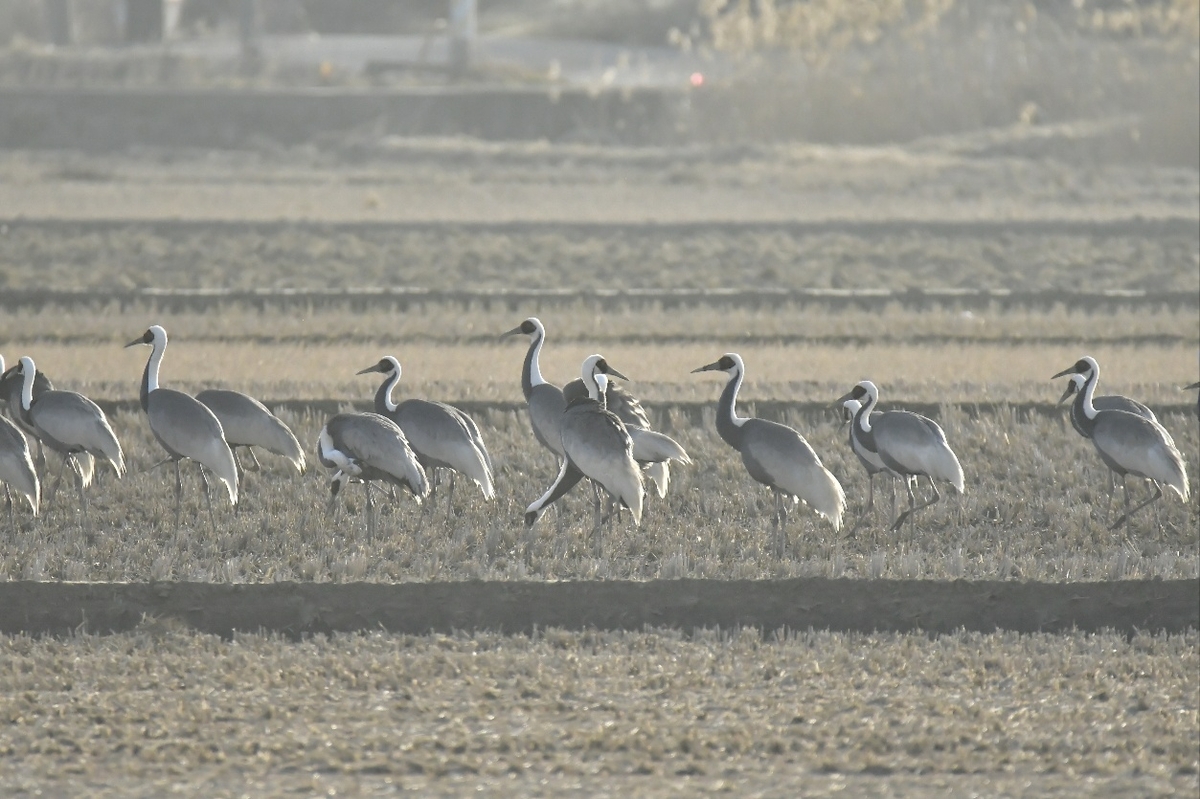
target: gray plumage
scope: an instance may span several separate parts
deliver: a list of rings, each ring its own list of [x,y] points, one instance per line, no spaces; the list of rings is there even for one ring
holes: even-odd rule
[[[848,440],[852,451],[868,475],[869,487],[868,503],[848,535],[853,536],[873,510],[874,496],[874,480],[876,475],[882,474],[889,478],[892,488],[892,519],[897,515],[895,480],[901,477],[886,466],[878,453],[868,448],[860,438],[859,427],[853,423],[855,415],[861,407],[861,403],[853,399],[848,399],[841,403],[845,421],[849,429]],[[872,423],[877,420],[880,412],[874,412],[871,416]]]
[[[898,516],[891,528],[896,531],[916,511],[927,507],[942,499],[937,487],[938,480],[951,483],[959,494],[965,493],[965,479],[959,460],[948,444],[944,431],[936,422],[913,412],[898,410],[875,413],[879,395],[877,387],[870,381],[862,381],[838,401],[856,400],[861,404],[852,423],[858,428],[855,432],[857,439],[866,449],[877,453],[884,466],[896,475],[904,478],[909,498],[909,508]],[[918,505],[909,479],[921,476],[928,478],[933,497]]]
[[[654,484],[659,497],[664,499],[668,492],[670,477],[670,461],[675,460],[689,465],[692,461],[682,446],[665,434],[652,430],[647,412],[638,399],[626,389],[609,379],[603,397],[593,396],[581,378],[576,378],[563,386],[563,397],[568,404],[575,400],[587,397],[599,402],[608,410],[614,413],[625,425],[633,442],[633,456]]]
[[[1122,479],[1126,512],[1109,529],[1114,529],[1124,523],[1128,534],[1130,516],[1162,497],[1162,486],[1166,485],[1185,501],[1189,498],[1190,492],[1184,461],[1168,432],[1156,421],[1122,410],[1099,410],[1094,404],[1094,392],[1099,379],[1099,367],[1095,359],[1086,356],[1067,369],[1057,374],[1053,378],[1077,374],[1085,378],[1084,387],[1078,392],[1075,403],[1078,408],[1080,422],[1104,463]],[[1131,510],[1129,506],[1129,491],[1126,476],[1130,474],[1155,481],[1155,492],[1152,497]]]
[[[179,464],[182,459],[190,459],[199,463],[212,525],[215,531],[215,518],[212,513],[209,485],[205,469],[210,470],[225,485],[231,505],[236,506],[238,501],[238,478],[236,462],[217,416],[205,405],[192,396],[180,391],[159,387],[159,376],[161,364],[168,341],[165,329],[154,324],[140,337],[128,343],[126,347],[142,344],[150,345],[152,349],[143,373],[140,391],[140,402],[147,416],[152,433],[167,453],[175,468],[176,482],[176,526],[181,521],[182,481]]]
[[[14,524],[11,493],[10,489],[14,489],[27,498],[34,516],[38,515],[41,493],[39,480],[26,439],[18,427],[6,418],[0,416],[0,482],[5,483],[6,502],[10,519],[10,524]]]
[[[1120,410],[1135,414],[1155,422],[1160,422],[1151,409],[1139,402],[1123,395],[1103,395],[1093,397],[1093,406],[1098,410]],[[1086,382],[1086,378],[1079,374],[1071,374],[1063,394],[1059,400],[1059,404],[1079,394]],[[1086,439],[1090,437],[1082,417],[1082,411],[1078,402],[1072,402],[1069,411],[1069,417],[1074,430]]]
[[[34,429],[24,423],[20,408],[22,388],[22,378],[18,371],[18,364],[6,370],[4,359],[0,355],[0,414],[6,413],[16,425],[36,446],[35,466],[39,474],[44,477],[46,468],[44,449]],[[40,369],[36,375],[32,393],[35,399],[43,393],[54,388],[53,382]],[[80,453],[75,457],[80,470],[90,476],[94,468],[92,455],[85,453]]]
[[[639,466],[633,457],[633,443],[623,422],[613,413],[604,409],[599,402],[588,397],[577,399],[567,406],[560,424],[560,433],[565,457],[557,477],[545,494],[526,507],[526,525],[532,525],[544,508],[562,496],[585,476],[601,486],[618,502],[629,508],[635,524],[640,524],[644,497],[644,488]],[[593,383],[597,395],[603,392],[609,374],[621,376],[597,354],[584,359],[582,370],[583,380]],[[595,527],[599,528],[603,520],[597,517]]]
[[[502,334],[501,338],[522,334],[530,336],[530,344],[523,363],[521,378],[522,391],[527,403],[531,425],[536,439],[556,456],[560,464],[564,457],[561,438],[560,425],[567,404],[561,389],[545,381],[540,371],[540,355],[546,336],[544,325],[535,317],[529,317],[517,327]]]
[[[17,368],[22,376],[21,416],[26,425],[30,426],[43,444],[61,455],[64,459],[63,468],[70,463],[77,476],[77,483],[85,524],[88,524],[86,489],[94,475],[90,459],[76,463],[76,458],[81,452],[108,461],[119,478],[125,474],[125,463],[121,447],[103,411],[87,397],[72,391],[48,390],[34,398],[33,389],[36,379],[36,364],[27,356],[21,358]],[[61,481],[62,471],[61,467],[55,486]]]
[[[392,395],[401,378],[402,371],[398,359],[387,355],[376,364],[359,371],[358,374],[379,373],[386,377],[375,394],[374,412],[390,419],[399,426],[421,464],[430,469],[443,468],[463,475],[477,484],[486,500],[492,500],[495,496],[491,461],[475,423],[461,410],[444,403],[411,398],[397,404]]]
[[[779,531],[778,553],[781,557],[786,547],[786,530],[787,505],[802,501],[831,523],[835,531],[841,528],[846,499],[842,486],[830,471],[824,467],[819,457],[799,432],[785,425],[763,419],[742,417],[736,415],[736,399],[746,373],[743,359],[737,353],[727,353],[716,362],[694,369],[693,373],[705,371],[724,371],[729,377],[719,401],[716,421],[718,434],[741,455],[744,466],[753,479],[771,489],[775,498],[775,514],[773,520]]]
[[[237,447],[245,447],[254,459],[253,447],[259,447],[289,460],[299,473],[303,475],[306,465],[304,453],[296,437],[289,427],[258,400],[243,393],[224,389],[210,389],[199,392],[195,398],[211,410],[220,422],[224,437],[233,452],[236,460]]]
[[[363,483],[367,499],[366,508],[369,531],[374,534],[374,514],[370,483],[376,481],[407,489],[419,499],[428,496],[430,489],[423,469],[400,428],[393,421],[375,413],[341,413],[330,418],[319,433],[316,449],[318,460],[331,474],[329,508],[333,510],[341,485],[352,480]]]

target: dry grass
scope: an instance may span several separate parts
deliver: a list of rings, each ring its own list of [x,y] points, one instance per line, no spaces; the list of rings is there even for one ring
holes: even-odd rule
[[[663,796],[714,792],[744,795],[896,792],[917,796],[1195,793],[1198,767],[1197,640],[1195,633],[1176,636],[961,634],[944,636],[801,633],[714,632],[570,633],[550,629],[531,638],[486,634],[422,637],[366,634],[288,642],[272,636],[240,635],[228,642],[150,621],[133,634],[60,640],[0,637],[0,788],[9,791],[132,796],[178,791],[216,796],[302,792],[374,794],[416,790],[426,794],[613,795]]]
[[[1200,575],[1197,505],[1163,501],[1158,526],[1153,513],[1138,517],[1132,542],[1105,528],[1104,468],[1093,451],[1061,418],[986,413],[975,420],[947,405],[939,417],[963,463],[969,492],[918,515],[918,530],[885,534],[885,510],[854,540],[836,534],[801,507],[790,522],[790,550],[782,561],[773,554],[769,492],[751,481],[734,452],[716,437],[710,410],[698,424],[676,413],[658,413],[658,424],[685,445],[697,465],[673,470],[672,490],[664,502],[652,498],[640,529],[622,521],[604,532],[601,553],[593,550],[590,495],[577,489],[531,530],[522,525],[523,510],[554,478],[553,459],[534,442],[524,414],[492,411],[477,417],[497,467],[497,500],[485,504],[474,488],[458,485],[453,516],[447,519],[443,498],[421,509],[407,496],[384,508],[378,535],[370,540],[362,516],[362,489],[347,492],[347,510],[337,520],[325,517],[326,483],[319,469],[300,479],[269,455],[265,473],[251,473],[244,488],[244,506],[237,516],[217,497],[218,531],[211,531],[193,465],[186,468],[184,526],[173,528],[173,492],[169,470],[142,473],[162,455],[140,414],[121,413],[112,419],[130,462],[131,475],[118,482],[106,471],[91,492],[94,533],[84,532],[71,487],[46,504],[44,517],[35,524],[24,514],[0,555],[0,579],[266,581],[280,580],[389,581],[456,579],[752,578],[806,576],[958,579],[1009,578],[1062,581],[1148,577],[1174,578]],[[831,413],[822,419],[792,413],[784,419],[801,430],[847,490],[853,522],[865,503],[866,481]],[[1163,420],[1186,454],[1200,450],[1195,418],[1171,415]],[[302,441],[311,447],[322,418],[284,413]],[[1195,460],[1189,455],[1193,495],[1200,491]]]
[[[1195,230],[1160,234],[1117,229],[1110,233],[982,229],[947,235],[918,225],[860,232],[746,225],[701,224],[688,228],[633,225],[415,226],[330,227],[315,225],[216,228],[202,225],[12,225],[0,237],[0,285],[16,288],[123,290],[142,287],[251,289],[262,287],[418,286],[431,289],[606,288],[931,288],[1092,291],[1120,289],[1200,292],[1200,254]],[[1024,175],[996,201],[988,176],[1005,169],[975,174],[910,175],[916,186],[930,179],[951,196],[934,199],[942,215],[965,203],[982,204],[981,213],[1009,218],[1008,208],[1031,202]],[[1119,197],[1100,210],[1158,214],[1157,201],[1176,192],[1182,197],[1172,215],[1195,218],[1196,174],[1163,175],[1151,198]],[[871,196],[881,188],[865,176],[859,186],[825,185],[786,195],[800,202],[821,205],[825,195]],[[1080,181],[1057,203],[1078,206],[1091,178],[1068,169],[1067,182]],[[77,187],[34,183],[31,192],[47,190],[52,205],[75,196]],[[330,171],[303,186],[319,215]],[[181,188],[162,200],[186,215],[194,199]],[[449,191],[465,203],[477,192],[506,192],[507,183]],[[256,186],[265,204],[290,196],[288,186]],[[716,186],[712,192],[720,205],[745,199],[738,191]],[[749,192],[758,206],[766,206],[775,188],[767,184]],[[534,203],[553,189],[537,183],[520,191]],[[23,209],[25,188],[17,184],[13,196],[14,207]],[[218,185],[205,191],[225,198],[231,189]],[[139,192],[137,183],[119,187],[119,195]],[[240,204],[225,208],[226,218],[238,218]],[[853,201],[850,213],[863,214],[862,203]],[[907,186],[888,188],[903,197]],[[115,197],[100,212],[111,214]],[[685,196],[673,195],[672,202],[687,203]]]

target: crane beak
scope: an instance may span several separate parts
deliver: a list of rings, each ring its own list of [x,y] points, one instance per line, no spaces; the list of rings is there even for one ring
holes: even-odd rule
[[[1074,388],[1074,382],[1069,382],[1067,388],[1062,395],[1058,401],[1057,404],[1063,403],[1075,393]]]
[[[502,339],[516,335],[522,334],[523,332],[520,325],[502,334],[497,338]]]
[[[706,371],[722,371],[719,361],[718,361],[697,368],[692,370],[693,374]]]
[[[852,390],[846,394],[841,396],[833,403],[833,407],[840,407],[844,408],[844,403],[854,398]]]
[[[1200,389],[1200,382],[1197,382],[1187,386],[1180,390],[1189,390]]]
[[[123,348],[128,348],[133,346],[140,345],[145,343],[142,337],[136,339],[129,342],[125,344]]]
[[[368,367],[356,372],[356,375],[362,375],[371,373],[382,372],[378,364]]]
[[[606,374],[611,377],[615,377],[624,380],[628,381],[627,377],[609,365],[607,368]]]
[[[1054,375],[1053,375],[1051,379],[1055,379],[1069,375],[1075,374],[1079,373],[1074,366],[1073,366]]]

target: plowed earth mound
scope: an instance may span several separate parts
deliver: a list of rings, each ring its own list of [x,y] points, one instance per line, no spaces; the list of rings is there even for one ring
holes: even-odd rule
[[[951,632],[956,630],[1038,632],[1114,630],[1129,633],[1139,630],[1175,632],[1200,626],[1200,580],[1124,581],[1058,584],[979,581],[865,581],[819,578],[771,581],[715,580],[559,582],[555,583],[473,582],[317,584],[309,583],[244,584],[162,583],[137,584],[15,582],[0,584],[0,633],[67,634],[74,630],[105,633],[130,630],[146,618],[174,618],[199,631],[224,635],[239,631],[275,631],[293,636],[340,631],[375,630],[415,634],[469,630],[528,632],[538,628],[640,630],[650,626],[682,629],[752,627],[764,630],[903,631]]]

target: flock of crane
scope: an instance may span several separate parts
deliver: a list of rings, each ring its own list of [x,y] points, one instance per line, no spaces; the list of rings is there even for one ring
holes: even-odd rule
[[[587,477],[596,489],[594,531],[626,508],[637,525],[641,523],[647,478],[662,498],[668,493],[671,463],[692,463],[682,445],[652,427],[641,402],[614,381],[625,377],[597,354],[583,360],[580,377],[561,388],[543,379],[538,361],[547,335],[544,325],[533,316],[501,337],[524,335],[530,338],[520,378],[535,437],[560,463],[556,479],[526,510],[525,523],[532,526],[543,511]],[[365,485],[368,526],[374,532],[372,481],[407,490],[420,499],[429,496],[442,469],[449,473],[448,504],[452,501],[456,473],[476,484],[487,501],[495,496],[493,464],[478,426],[464,411],[442,402],[392,398],[402,373],[398,360],[388,356],[357,374],[379,373],[384,377],[371,412],[339,412],[324,423],[316,442],[316,456],[330,474],[330,511],[346,482]],[[199,463],[210,520],[215,530],[208,473],[224,486],[231,504],[237,506],[242,470],[235,450],[259,447],[287,458],[301,474],[307,468],[304,452],[292,431],[259,401],[234,390],[205,390],[194,396],[159,386],[160,367],[167,347],[167,332],[156,324],[125,346],[148,345],[152,348],[141,380],[140,401],[152,432],[167,456],[156,465],[175,465],[175,524],[180,525],[183,489],[179,463],[186,459]],[[86,488],[92,480],[97,458],[107,462],[120,478],[127,469],[122,448],[101,408],[82,394],[56,389],[27,355],[6,371],[0,357],[0,408],[6,408],[13,421],[0,416],[0,482],[4,483],[10,523],[15,525],[11,489],[26,497],[35,517],[42,502],[41,477],[46,472],[44,448],[62,456],[54,488],[60,485],[67,464],[75,474],[84,526],[89,525]],[[1075,429],[1092,443],[1111,474],[1123,479],[1125,512],[1110,528],[1115,529],[1162,496],[1164,486],[1186,502],[1190,494],[1184,460],[1168,432],[1147,407],[1123,396],[1095,396],[1100,366],[1086,356],[1053,377],[1070,377],[1060,403],[1074,396],[1069,417]],[[908,508],[897,515],[893,493],[892,531],[899,529],[915,512],[940,501],[939,482],[965,493],[964,472],[941,427],[929,418],[905,410],[878,411],[879,389],[866,379],[836,401],[849,425],[849,444],[870,478],[869,499],[855,530],[873,509],[875,475],[901,480],[908,494]],[[801,434],[785,424],[738,415],[735,402],[746,373],[741,356],[730,353],[692,372],[719,371],[728,375],[715,418],[718,435],[740,454],[749,476],[773,491],[780,554],[785,547],[788,508],[802,501],[839,531],[847,504],[844,489]],[[1154,495],[1130,509],[1129,474],[1152,482]],[[930,495],[918,502],[916,489],[920,476],[928,480]],[[26,436],[37,443],[37,466]]]

